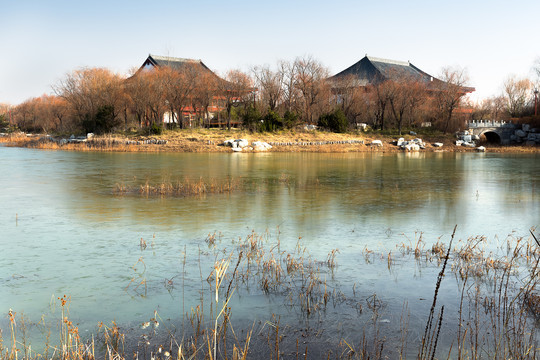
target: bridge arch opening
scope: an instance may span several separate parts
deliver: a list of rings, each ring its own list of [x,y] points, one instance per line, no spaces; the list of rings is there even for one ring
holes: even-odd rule
[[[501,144],[501,138],[499,134],[493,131],[486,131],[488,132],[484,132],[480,137],[481,137],[481,140],[483,140],[488,143],[493,144]]]

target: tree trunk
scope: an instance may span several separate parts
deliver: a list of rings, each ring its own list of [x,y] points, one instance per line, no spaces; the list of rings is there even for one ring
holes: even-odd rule
[[[230,122],[231,116],[230,117],[231,112],[231,106],[229,105],[227,105],[227,129],[230,130],[231,128],[231,120]]]
[[[125,127],[124,131],[127,132],[128,122],[127,109],[128,108],[124,107],[124,119]]]
[[[445,126],[444,130],[444,134],[447,134],[448,130],[452,115],[452,111],[448,111],[448,113]]]

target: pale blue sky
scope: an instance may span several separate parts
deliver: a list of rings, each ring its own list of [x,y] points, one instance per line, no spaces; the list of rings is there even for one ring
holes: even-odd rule
[[[82,67],[105,67],[120,73],[127,73],[130,68],[140,66],[149,53],[199,59],[218,74],[234,68],[249,70],[253,65],[275,64],[278,59],[291,60],[298,56],[310,55],[322,62],[334,74],[360,60],[366,53],[372,56],[411,62],[436,77],[444,66],[459,66],[467,69],[471,85],[477,88],[475,99],[498,94],[505,79],[511,74],[532,77],[531,67],[540,55],[540,0],[494,1],[423,1],[279,0],[264,2],[242,0],[220,1],[150,1],[50,1],[0,0],[0,102],[16,104],[29,98],[52,92],[51,86],[72,70]]]

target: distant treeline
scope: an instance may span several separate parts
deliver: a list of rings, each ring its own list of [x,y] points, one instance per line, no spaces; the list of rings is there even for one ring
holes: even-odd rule
[[[509,78],[505,83],[502,95],[484,100],[481,104],[471,104],[461,89],[467,80],[465,71],[456,69],[444,69],[439,77],[446,86],[436,91],[410,79],[389,80],[368,86],[356,86],[354,78],[345,77],[338,81],[329,81],[329,70],[318,61],[308,56],[291,61],[280,61],[274,66],[254,67],[250,73],[231,70],[221,78],[209,71],[202,71],[200,67],[187,65],[180,69],[169,67],[158,67],[148,70],[134,69],[128,77],[123,77],[102,68],[86,68],[74,70],[53,86],[54,94],[33,98],[15,106],[1,106],[0,114],[0,131],[17,129],[27,132],[64,133],[103,133],[132,130],[158,133],[164,128],[230,127],[237,126],[256,131],[272,131],[307,124],[317,125],[330,131],[343,132],[358,128],[359,124],[365,124],[374,130],[411,129],[426,125],[445,132],[459,130],[470,119],[490,119],[495,120],[535,115],[535,99],[532,80]]]

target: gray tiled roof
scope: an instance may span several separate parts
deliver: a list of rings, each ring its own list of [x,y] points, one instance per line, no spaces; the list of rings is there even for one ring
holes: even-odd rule
[[[214,76],[218,77],[215,73],[208,68],[201,60],[163,56],[155,55],[150,54],[141,67],[142,68],[149,65],[161,67],[170,67],[179,70],[188,64],[193,65],[200,67],[205,71],[212,73]]]
[[[435,80],[432,76],[420,70],[409,62],[403,62],[366,56],[353,65],[330,78],[332,80],[337,80],[345,76],[354,75],[358,81],[358,85],[364,85],[380,83],[386,80],[391,80],[410,79],[427,83]]]
[[[436,89],[439,86],[444,84],[443,80],[438,79],[423,71],[409,62],[405,62],[371,57],[366,56],[359,61],[348,68],[329,78],[330,81],[337,81],[348,76],[353,76],[354,80],[355,86],[363,86],[374,85],[389,80],[399,81],[408,80],[421,82],[426,84],[428,88]],[[473,87],[462,87],[464,92],[471,92],[475,90]]]

